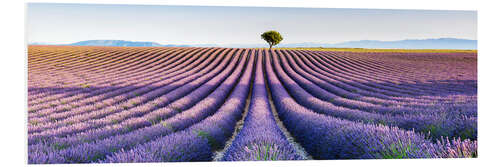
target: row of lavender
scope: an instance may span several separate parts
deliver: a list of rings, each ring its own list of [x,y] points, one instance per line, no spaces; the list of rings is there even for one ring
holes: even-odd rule
[[[410,130],[415,129],[416,131],[429,132],[432,137],[437,138],[444,136],[476,139],[477,135],[476,126],[477,118],[475,111],[463,112],[459,109],[453,109],[437,110],[433,107],[420,108],[416,108],[412,106],[404,107],[398,107],[380,105],[341,97],[344,92],[336,91],[333,86],[323,82],[319,79],[308,73],[302,72],[300,67],[296,66],[294,61],[290,61],[291,55],[286,52],[273,53],[273,64],[278,73],[278,77],[284,81],[284,86],[290,90],[290,94],[301,104],[318,112],[337,117],[354,121],[360,121],[370,123],[375,123],[398,127]],[[317,83],[323,84],[323,87],[317,85]],[[300,59],[300,57],[295,55],[294,57]],[[469,109],[465,107],[462,109]]]
[[[215,60],[207,61],[199,67],[201,71],[197,73],[187,74],[184,79],[169,85],[165,85],[171,90],[167,93],[155,93],[161,96],[129,109],[107,115],[100,119],[90,119],[88,123],[84,122],[80,125],[66,127],[62,127],[64,131],[50,131],[56,134],[47,133],[45,140],[35,135],[29,135],[29,154],[31,162],[36,163],[52,163],[91,162],[104,158],[105,155],[116,151],[124,147],[131,147],[135,143],[137,144],[165,134],[165,129],[173,129],[172,125],[169,125],[159,122],[169,120],[173,123],[179,122],[175,117],[171,119],[167,119],[181,112],[190,108],[219,86],[226,76],[230,74],[238,61],[242,64],[240,50],[235,53],[236,50],[225,50],[219,57],[217,53],[211,54],[207,54],[210,58]],[[222,85],[222,87],[226,87],[230,85]],[[104,110],[102,114],[106,114]]]
[[[205,74],[217,65],[214,63],[209,66],[205,66],[216,56],[213,55],[206,61],[200,64],[201,66],[194,68],[195,63],[190,66],[185,66],[188,68],[193,67],[189,71],[176,75],[176,71],[172,73],[177,76],[162,81],[162,86],[152,89],[147,87],[131,92],[123,91],[120,98],[114,97],[111,99],[106,99],[103,103],[84,105],[73,110],[60,113],[64,119],[59,120],[49,119],[50,122],[43,124],[40,123],[33,127],[38,127],[56,125],[60,126],[57,128],[49,128],[48,130],[38,133],[30,133],[33,138],[56,135],[66,129],[65,131],[70,133],[79,132],[72,127],[86,130],[81,127],[94,126],[85,129],[94,128],[99,125],[105,124],[116,123],[121,120],[134,113],[141,114],[149,112],[147,109],[159,108],[166,105],[167,96],[161,94],[165,94]],[[137,91],[145,92],[145,94],[141,94]],[[106,103],[110,105],[98,105],[101,104],[106,104]],[[220,61],[220,58],[215,61],[216,62]],[[202,67],[208,67],[203,70]],[[69,124],[68,125],[68,121],[73,123]],[[183,72],[183,70],[179,70],[179,72]],[[51,113],[52,115],[57,113]]]
[[[455,96],[443,96],[468,87],[461,87],[445,89],[413,85],[391,85],[386,80],[408,81],[403,78],[390,78],[391,74],[397,69],[372,61],[358,59],[354,56],[333,56],[328,52],[243,50],[237,49],[180,49],[164,50],[153,48],[142,52],[130,52],[116,53],[122,63],[113,63],[112,59],[106,59],[94,66],[86,66],[82,63],[66,62],[61,64],[73,67],[84,73],[94,73],[90,83],[94,85],[105,84],[120,85],[115,87],[77,89],[73,90],[57,89],[56,93],[49,89],[44,91],[32,89],[29,108],[28,144],[29,163],[136,162],[182,161],[206,161],[212,159],[214,150],[221,149],[232,135],[236,123],[241,117],[246,98],[250,98],[249,111],[242,128],[225,153],[223,160],[256,160],[303,159],[285,138],[272,115],[267,95],[272,95],[279,117],[298,142],[316,159],[357,158],[468,157],[476,156],[477,143],[468,139],[476,139],[476,112],[475,96],[463,96],[464,103],[454,103]],[[369,70],[387,74],[388,77],[374,78],[367,74]],[[256,62],[256,71],[253,75],[253,62]],[[250,86],[254,86],[252,93],[248,95]],[[458,137],[450,142],[446,137]],[[46,68],[35,69],[31,71],[42,71]],[[63,88],[69,85],[58,85]],[[72,85],[81,84],[76,81]],[[105,66],[105,70],[98,70]],[[68,108],[69,101],[72,108]]]
[[[363,123],[363,115],[368,113],[345,112],[335,109],[329,110],[331,114],[337,114],[344,118],[352,118],[359,117],[361,121],[350,121],[347,119],[341,119],[317,113],[317,110],[312,110],[307,107],[312,106],[321,106],[319,100],[313,100],[307,105],[302,106],[300,103],[315,98],[306,96],[306,91],[296,91],[301,89],[294,81],[287,77],[284,70],[278,65],[276,53],[266,56],[266,71],[271,92],[281,118],[287,128],[315,159],[344,159],[367,158],[426,158],[459,157],[474,157],[477,153],[477,141],[455,139],[450,142],[448,139],[443,139],[436,142],[425,138],[423,134],[401,129],[397,127],[392,127],[380,124],[367,124]],[[289,93],[294,94],[299,98],[291,97]],[[325,103],[324,107],[329,107]],[[287,85],[291,87],[286,89]],[[270,56],[273,60],[272,64]]]
[[[124,86],[115,90],[99,89],[91,93],[90,98],[77,98],[72,100],[70,105],[78,105],[72,109],[64,111],[64,107],[68,107],[65,105],[61,105],[36,112],[35,114],[39,114],[48,113],[45,115],[39,117],[33,116],[31,120],[34,121],[40,121],[35,125],[28,128],[29,133],[41,131],[36,128],[52,128],[50,123],[43,124],[39,122],[46,120],[54,120],[58,121],[60,126],[64,125],[63,123],[71,122],[72,120],[84,117],[89,114],[96,116],[92,111],[105,110],[118,112],[132,107],[145,102],[166,92],[175,88],[171,86],[167,88],[167,84],[173,84],[177,86],[194,78],[192,75],[201,70],[201,68],[213,59],[213,55],[208,61],[201,63],[203,59],[199,59],[194,62],[189,61],[178,64],[172,64],[175,66],[166,66],[171,68],[162,73],[164,77],[152,78],[148,81],[139,80],[139,82],[153,82],[153,84],[146,86]],[[81,92],[69,92],[71,98],[81,95]],[[204,73],[196,74],[196,76],[200,76]],[[197,65],[201,65],[200,67],[194,68]],[[190,75],[189,79],[185,78]],[[186,68],[179,68],[181,67],[188,67]],[[133,80],[135,83],[137,80]],[[198,55],[192,56],[197,57]]]

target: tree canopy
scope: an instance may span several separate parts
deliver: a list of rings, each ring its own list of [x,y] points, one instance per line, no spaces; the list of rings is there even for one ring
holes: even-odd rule
[[[262,34],[261,33],[261,38],[265,40],[269,45],[269,48],[272,49],[272,46],[279,44],[283,39],[283,38],[279,32],[272,30],[271,31],[267,31]]]

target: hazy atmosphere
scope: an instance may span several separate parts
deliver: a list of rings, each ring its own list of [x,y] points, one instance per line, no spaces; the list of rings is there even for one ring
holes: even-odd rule
[[[264,43],[258,35],[267,30],[274,29],[279,31],[284,37],[283,44],[308,42],[325,43],[335,43],[360,40],[379,40],[386,41],[410,39],[445,38],[456,38],[476,40],[477,34],[477,11],[442,11],[420,10],[383,10],[361,9],[305,8],[238,7],[169,6],[137,5],[68,4],[31,3],[27,5],[27,35],[29,43],[68,44],[80,41],[101,39],[112,40],[147,41],[163,44],[259,44]]]

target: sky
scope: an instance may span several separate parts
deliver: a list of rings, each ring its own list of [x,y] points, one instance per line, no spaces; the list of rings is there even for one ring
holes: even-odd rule
[[[270,30],[275,30],[281,33],[284,39],[281,43],[301,43],[305,42],[326,43],[336,43],[348,41],[367,40],[377,40],[388,41],[410,39],[445,38],[459,38],[477,40],[477,11],[425,10],[352,9],[326,8],[287,8],[265,7],[218,7],[194,6],[139,5],[69,4],[39,3],[28,3],[27,7],[26,30],[28,43],[40,42],[52,44],[67,44],[87,40],[120,40],[157,42],[161,44],[255,44],[266,43],[260,37],[261,33]]]

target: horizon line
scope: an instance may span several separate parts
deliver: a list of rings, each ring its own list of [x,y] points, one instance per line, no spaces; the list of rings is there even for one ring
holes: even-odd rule
[[[89,39],[87,40],[82,40],[74,42],[66,43],[56,43],[39,41],[31,42],[27,41],[26,43],[30,45],[33,44],[40,43],[46,45],[69,45],[75,43],[86,41],[118,41],[137,42],[149,42],[156,43],[162,45],[249,45],[262,44],[260,43],[229,43],[227,44],[211,43],[169,43],[165,44],[160,42],[143,40],[145,41],[140,40],[136,40],[116,39]],[[339,42],[330,43],[326,42],[312,42],[308,41],[308,42],[286,43],[279,43],[282,44],[301,44],[305,43],[322,44],[338,44],[347,42],[364,41],[370,41],[391,42],[399,41],[412,40],[423,40],[444,39],[455,39],[464,40],[477,41],[477,39],[460,38],[452,37],[441,37],[437,38],[406,38],[398,40],[383,40],[371,39],[355,40],[351,40]],[[261,43],[264,44],[266,43]]]

